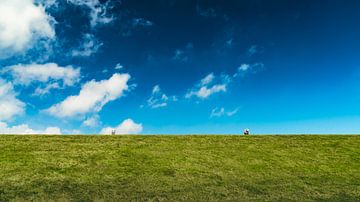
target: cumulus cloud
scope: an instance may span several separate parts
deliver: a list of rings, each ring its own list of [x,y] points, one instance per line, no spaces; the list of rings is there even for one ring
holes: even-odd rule
[[[40,5],[36,5],[33,0],[1,0],[0,3],[0,57],[8,57],[17,54],[22,53],[33,45],[39,40],[44,39],[52,39],[55,37],[55,33],[53,25],[54,23],[54,19],[46,13],[44,8]]]
[[[186,98],[190,98],[194,96],[199,97],[197,98],[205,99],[214,94],[227,91],[227,85],[229,82],[228,77],[223,76],[222,79],[217,79],[221,81],[216,82],[214,81],[216,77],[215,77],[213,73],[210,73],[200,81],[200,83],[194,88],[188,92],[185,96]]]
[[[0,122],[0,134],[13,134],[20,135],[33,134],[46,135],[44,134],[53,135],[57,135],[61,134],[61,130],[57,127],[49,127],[44,130],[35,130],[30,128],[27,124],[23,124],[10,127],[5,123],[4,122]]]
[[[45,85],[37,87],[34,93],[36,95],[42,95],[48,93],[52,89],[63,88],[67,86],[72,86],[79,81],[80,77],[80,68],[75,68],[71,66],[61,67],[54,63],[47,63],[45,64],[32,64],[22,65],[22,64],[11,66],[5,67],[2,72],[10,74],[13,78],[14,84],[28,86],[34,83],[42,83]]]
[[[5,81],[0,78],[0,121],[5,121],[10,120],[15,116],[23,114],[25,110],[25,105],[23,102],[16,98],[17,94],[14,91],[14,89],[13,84]]]
[[[110,16],[108,11],[110,7],[110,2],[112,1],[107,1],[106,3],[102,3],[98,0],[67,0],[67,2],[71,3],[78,6],[86,7],[89,11],[90,23],[91,27],[95,27],[95,26],[103,24],[107,24],[111,22],[115,19],[111,14]]]
[[[54,105],[45,111],[54,116],[59,117],[68,117],[81,116],[93,112],[99,112],[105,104],[109,102],[117,99],[123,95],[124,91],[129,90],[128,82],[130,78],[130,74],[121,74],[117,73],[112,75],[112,77],[107,80],[98,81],[92,80],[84,84],[81,89],[78,95],[70,96],[63,101],[59,103]]]
[[[142,124],[136,123],[131,119],[127,119],[114,128],[113,127],[109,127],[103,128],[100,132],[100,134],[104,134],[107,135],[112,134],[112,131],[115,130],[115,134],[117,135],[132,134],[137,134],[141,133],[143,129]]]
[[[158,108],[165,107],[167,106],[169,101],[175,101],[178,99],[174,96],[171,96],[170,98],[164,93],[161,90],[159,85],[155,85],[153,88],[151,96],[147,101],[149,107],[154,108]]]
[[[90,34],[85,34],[83,37],[83,41],[81,45],[77,48],[73,50],[72,49],[71,55],[74,57],[88,57],[92,55],[97,52],[98,52],[99,49],[103,44],[96,39],[94,35]]]

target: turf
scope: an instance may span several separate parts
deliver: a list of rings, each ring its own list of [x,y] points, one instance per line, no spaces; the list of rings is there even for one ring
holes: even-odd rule
[[[212,136],[207,136],[0,136],[0,201],[50,201],[171,201],[250,201],[360,201],[360,136]]]

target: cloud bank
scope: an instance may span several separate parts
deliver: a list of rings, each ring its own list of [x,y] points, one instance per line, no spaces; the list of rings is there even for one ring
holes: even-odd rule
[[[114,129],[116,133],[115,133],[116,135],[133,134],[137,134],[141,133],[143,129],[142,124],[135,123],[132,119],[127,119],[114,128],[110,127],[103,128],[100,132],[100,134],[103,134],[107,135],[112,134],[112,132]]]
[[[53,135],[59,135],[61,134],[61,130],[57,127],[49,127],[44,130],[35,130],[30,128],[27,124],[23,124],[10,127],[5,123],[4,122],[0,122],[0,135],[3,134],[13,134],[20,135],[33,134],[46,135],[44,134]]]

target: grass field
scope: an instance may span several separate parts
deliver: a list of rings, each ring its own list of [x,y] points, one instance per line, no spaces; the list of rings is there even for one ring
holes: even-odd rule
[[[360,201],[360,136],[198,136],[0,136],[0,201],[54,200],[59,201],[110,201],[221,201],[228,200],[287,201],[291,200],[302,201]]]

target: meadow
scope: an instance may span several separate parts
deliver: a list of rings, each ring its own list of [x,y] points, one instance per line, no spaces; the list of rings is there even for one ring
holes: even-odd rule
[[[261,201],[360,201],[360,136],[341,135],[255,136],[219,136],[215,135],[203,136],[172,136],[168,135],[144,136],[20,136],[1,135],[0,140],[0,201],[151,201]]]

